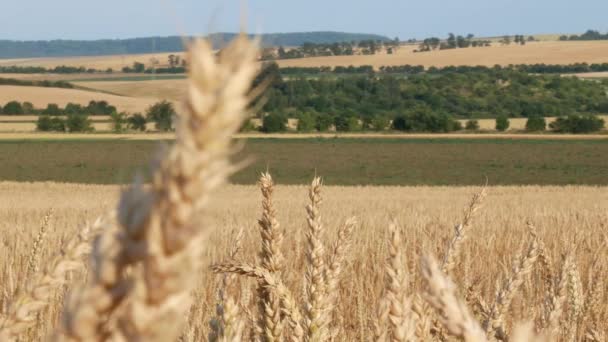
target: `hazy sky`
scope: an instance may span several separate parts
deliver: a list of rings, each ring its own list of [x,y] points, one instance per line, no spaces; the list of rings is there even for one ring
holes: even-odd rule
[[[420,38],[436,35],[443,37],[449,32],[460,34],[493,35],[539,33],[578,33],[590,28],[608,31],[606,16],[608,12],[608,0],[365,0],[254,0],[246,1],[222,0],[1,0],[0,39],[34,40],[39,39],[81,39],[122,38],[161,35],[201,34],[217,31],[236,31],[240,28],[241,4],[246,2],[249,32],[259,33],[330,30],[338,31],[382,34],[403,39]]]

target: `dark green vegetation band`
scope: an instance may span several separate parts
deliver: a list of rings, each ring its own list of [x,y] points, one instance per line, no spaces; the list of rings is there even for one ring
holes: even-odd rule
[[[327,185],[477,185],[484,183],[487,176],[490,185],[547,184],[561,185],[574,184],[608,185],[608,140],[444,139],[362,139],[250,139],[236,158],[253,157],[253,163],[232,177],[232,181],[241,184],[254,184],[261,171],[269,169],[279,184],[307,184],[315,174],[322,175]],[[47,181],[110,184],[122,184],[131,182],[135,173],[144,170],[160,143],[156,141],[6,141],[0,142],[0,180],[25,181]]]

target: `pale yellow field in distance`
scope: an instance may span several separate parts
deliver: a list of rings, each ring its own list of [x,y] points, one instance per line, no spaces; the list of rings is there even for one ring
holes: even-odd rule
[[[291,67],[350,66],[371,65],[377,68],[381,66],[412,65],[422,65],[426,67],[443,67],[453,65],[487,66],[517,64],[530,64],[543,63],[548,64],[595,63],[608,63],[608,41],[579,41],[565,42],[548,41],[529,43],[523,46],[513,44],[505,46],[495,44],[491,47],[444,50],[419,53],[412,52],[418,46],[408,46],[400,47],[394,55],[384,54],[370,55],[317,57],[300,59],[289,59],[277,61],[281,67]]]
[[[392,218],[397,220],[404,235],[402,250],[405,254],[411,294],[423,288],[418,263],[420,255],[431,252],[441,259],[447,242],[452,238],[455,224],[461,220],[463,208],[477,188],[467,187],[327,187],[322,190],[324,201],[320,208],[327,239],[323,242],[330,247],[338,228],[349,216],[356,215],[359,221],[354,230],[352,250],[348,253],[337,306],[341,325],[349,328],[340,332],[346,341],[372,340],[377,303],[385,282],[383,265],[387,257],[387,227]],[[512,260],[528,238],[526,221],[533,222],[545,247],[545,252],[553,265],[553,277],[559,274],[562,253],[571,253],[576,261],[584,293],[595,285],[591,282],[606,276],[606,269],[592,269],[593,259],[607,260],[606,250],[601,248],[605,235],[608,207],[608,189],[604,187],[490,187],[484,204],[476,216],[463,245],[454,277],[463,298],[469,285],[489,303],[494,303],[496,283],[501,284],[510,273]],[[62,240],[76,232],[80,225],[115,207],[120,186],[75,185],[51,183],[22,183],[0,182],[0,233],[7,248],[2,248],[0,262],[3,269],[13,269],[14,284],[21,284],[24,280],[28,256],[43,217],[50,208],[55,210],[38,260],[49,260],[60,248]],[[212,201],[207,223],[214,227],[205,244],[205,265],[226,260],[237,230],[244,228],[243,247],[238,259],[253,262],[259,251],[259,231],[255,221],[261,216],[260,194],[256,186],[232,186],[223,187]],[[307,188],[303,186],[278,186],[275,190],[275,204],[278,220],[285,237],[280,249],[285,255],[285,282],[294,294],[300,294],[306,256],[305,248]],[[508,323],[530,320],[531,306],[541,311],[545,296],[543,281],[547,271],[537,264],[518,292],[507,317]],[[215,308],[217,288],[220,278],[204,268],[197,288],[194,312],[201,316],[189,321],[206,333]],[[59,295],[45,311],[35,330],[53,332],[64,299]],[[254,283],[241,280],[232,295],[239,299]],[[81,283],[82,275],[78,272],[68,283],[69,289]],[[2,273],[2,284],[8,284],[7,273]],[[599,306],[600,314],[606,315],[608,307]],[[606,299],[604,290],[601,299]]]
[[[168,65],[168,56],[171,54],[182,57],[186,54],[177,52],[178,53],[161,53],[145,54],[123,55],[97,56],[65,57],[32,58],[18,59],[0,59],[0,66],[10,66],[14,65],[21,66],[38,66],[48,68],[65,65],[66,66],[92,68],[104,71],[110,67],[115,71],[119,71],[126,66],[132,66],[134,62],[142,63],[148,66],[152,65],[152,60],[157,61],[159,67]]]

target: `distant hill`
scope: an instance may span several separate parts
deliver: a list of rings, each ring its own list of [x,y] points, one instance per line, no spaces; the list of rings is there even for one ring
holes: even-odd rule
[[[20,58],[53,57],[86,56],[132,54],[164,52],[182,52],[184,37],[176,36],[170,37],[148,37],[144,38],[91,40],[62,40],[40,41],[20,41],[0,40],[0,58]],[[375,40],[388,40],[389,38],[382,35],[333,32],[321,32],[275,33],[261,35],[263,46],[298,46],[308,42],[319,44],[348,41]],[[216,47],[221,47],[223,43],[231,40],[237,34],[233,33],[215,33],[209,36]]]

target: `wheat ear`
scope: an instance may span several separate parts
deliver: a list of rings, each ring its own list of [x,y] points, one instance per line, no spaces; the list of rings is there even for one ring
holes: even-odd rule
[[[244,321],[241,318],[239,307],[234,298],[227,295],[235,286],[235,275],[226,273],[222,276],[222,280],[218,290],[218,302],[216,306],[216,317],[212,319],[210,323],[211,331],[208,338],[210,342],[216,342],[241,341],[245,325]],[[236,235],[229,254],[230,260],[235,260],[242,247],[243,229],[240,229]]]
[[[281,275],[283,260],[283,256],[280,248],[283,238],[279,223],[276,217],[276,211],[273,202],[274,183],[270,173],[263,173],[260,178],[259,183],[263,199],[262,204],[263,209],[262,216],[258,221],[262,244],[262,249],[259,255],[261,262],[261,266],[271,273],[281,279]],[[260,314],[258,325],[264,341],[281,341],[283,331],[279,300],[267,287],[265,287],[261,282],[258,287],[258,306]]]
[[[49,223],[53,215],[53,209],[50,209],[43,218],[43,220],[38,233],[35,239],[33,244],[32,249],[29,254],[28,263],[27,274],[28,278],[29,276],[38,272],[38,262],[40,251],[42,247],[42,244],[46,236],[47,230],[49,226]]]
[[[281,310],[285,314],[292,329],[293,335],[291,341],[301,341],[305,335],[301,325],[303,318],[289,289],[284,285],[282,281],[273,274],[261,267],[252,266],[245,263],[229,262],[224,263],[211,266],[212,270],[217,273],[233,273],[255,278],[263,282],[265,286],[273,291],[280,300]]]
[[[455,234],[449,244],[443,261],[442,267],[443,273],[450,274],[456,266],[458,257],[461,252],[462,246],[466,238],[466,233],[470,227],[475,214],[479,209],[487,194],[486,187],[484,187],[478,193],[474,194],[464,212],[462,222],[455,226]]]
[[[47,269],[41,273],[36,273],[30,283],[26,288],[17,298],[13,304],[0,329],[0,335],[13,339],[31,327],[36,323],[36,316],[45,308],[50,305],[55,292],[65,284],[68,273],[81,269],[84,265],[84,258],[90,251],[90,238],[101,230],[106,227],[105,219],[99,218],[91,225],[86,225],[71,239],[66,243],[61,252],[52,259]]]
[[[332,314],[336,308],[339,295],[339,289],[338,289],[345,264],[352,245],[352,233],[357,222],[356,218],[353,217],[346,220],[346,222],[339,228],[337,240],[335,242],[332,247],[325,278],[326,278],[326,287],[325,306],[329,310],[326,312],[327,326],[330,326],[332,322]]]
[[[385,300],[389,303],[388,318],[390,329],[390,340],[394,342],[403,342],[412,340],[415,336],[416,330],[416,324],[411,310],[412,304],[412,298],[407,295],[407,290],[408,280],[405,271],[407,269],[403,254],[401,236],[400,232],[395,222],[392,222],[389,226],[389,239],[388,243],[389,257],[385,267],[386,277],[386,287],[384,297],[381,301]]]
[[[202,264],[201,256],[204,236],[209,227],[197,219],[197,215],[206,205],[213,190],[223,183],[234,168],[228,158],[231,152],[231,137],[239,128],[246,115],[252,79],[256,73],[257,44],[253,44],[242,34],[216,56],[210,43],[200,40],[193,42],[189,49],[189,74],[187,109],[176,121],[176,142],[154,169],[151,187],[136,186],[123,193],[119,206],[119,220],[123,229],[114,241],[119,243],[111,253],[96,255],[97,260],[92,271],[93,277],[81,297],[67,313],[65,332],[71,339],[92,340],[104,334],[104,328],[110,319],[117,321],[117,327],[111,331],[111,336],[131,340],[166,341],[175,339],[181,330],[190,302],[190,292],[195,284],[195,279]],[[133,266],[132,279],[126,278],[124,270]]]
[[[309,196],[310,204],[306,206],[308,229],[306,236],[307,241],[306,258],[307,262],[306,277],[306,286],[307,300],[305,304],[305,329],[306,333],[305,338],[306,341],[322,341],[328,338],[327,332],[326,319],[327,315],[325,306],[326,282],[325,278],[326,266],[324,262],[325,252],[321,235],[323,228],[319,211],[319,206],[322,201],[321,196],[321,179],[316,176],[313,180],[309,189]]]
[[[471,342],[475,342],[486,341],[486,337],[484,332],[470,313],[465,304],[456,297],[456,286],[443,274],[434,258],[427,256],[422,258],[421,263],[421,270],[427,286],[426,294],[428,302],[435,308],[438,313],[439,319],[449,333],[466,341]]]
[[[484,327],[489,336],[496,336],[501,339],[505,339],[506,329],[504,318],[516,293],[524,281],[526,276],[531,273],[539,254],[538,240],[534,235],[529,245],[525,255],[521,256],[515,263],[512,268],[511,275],[508,279],[506,279],[497,295],[494,303],[490,311],[489,317],[484,322]]]

